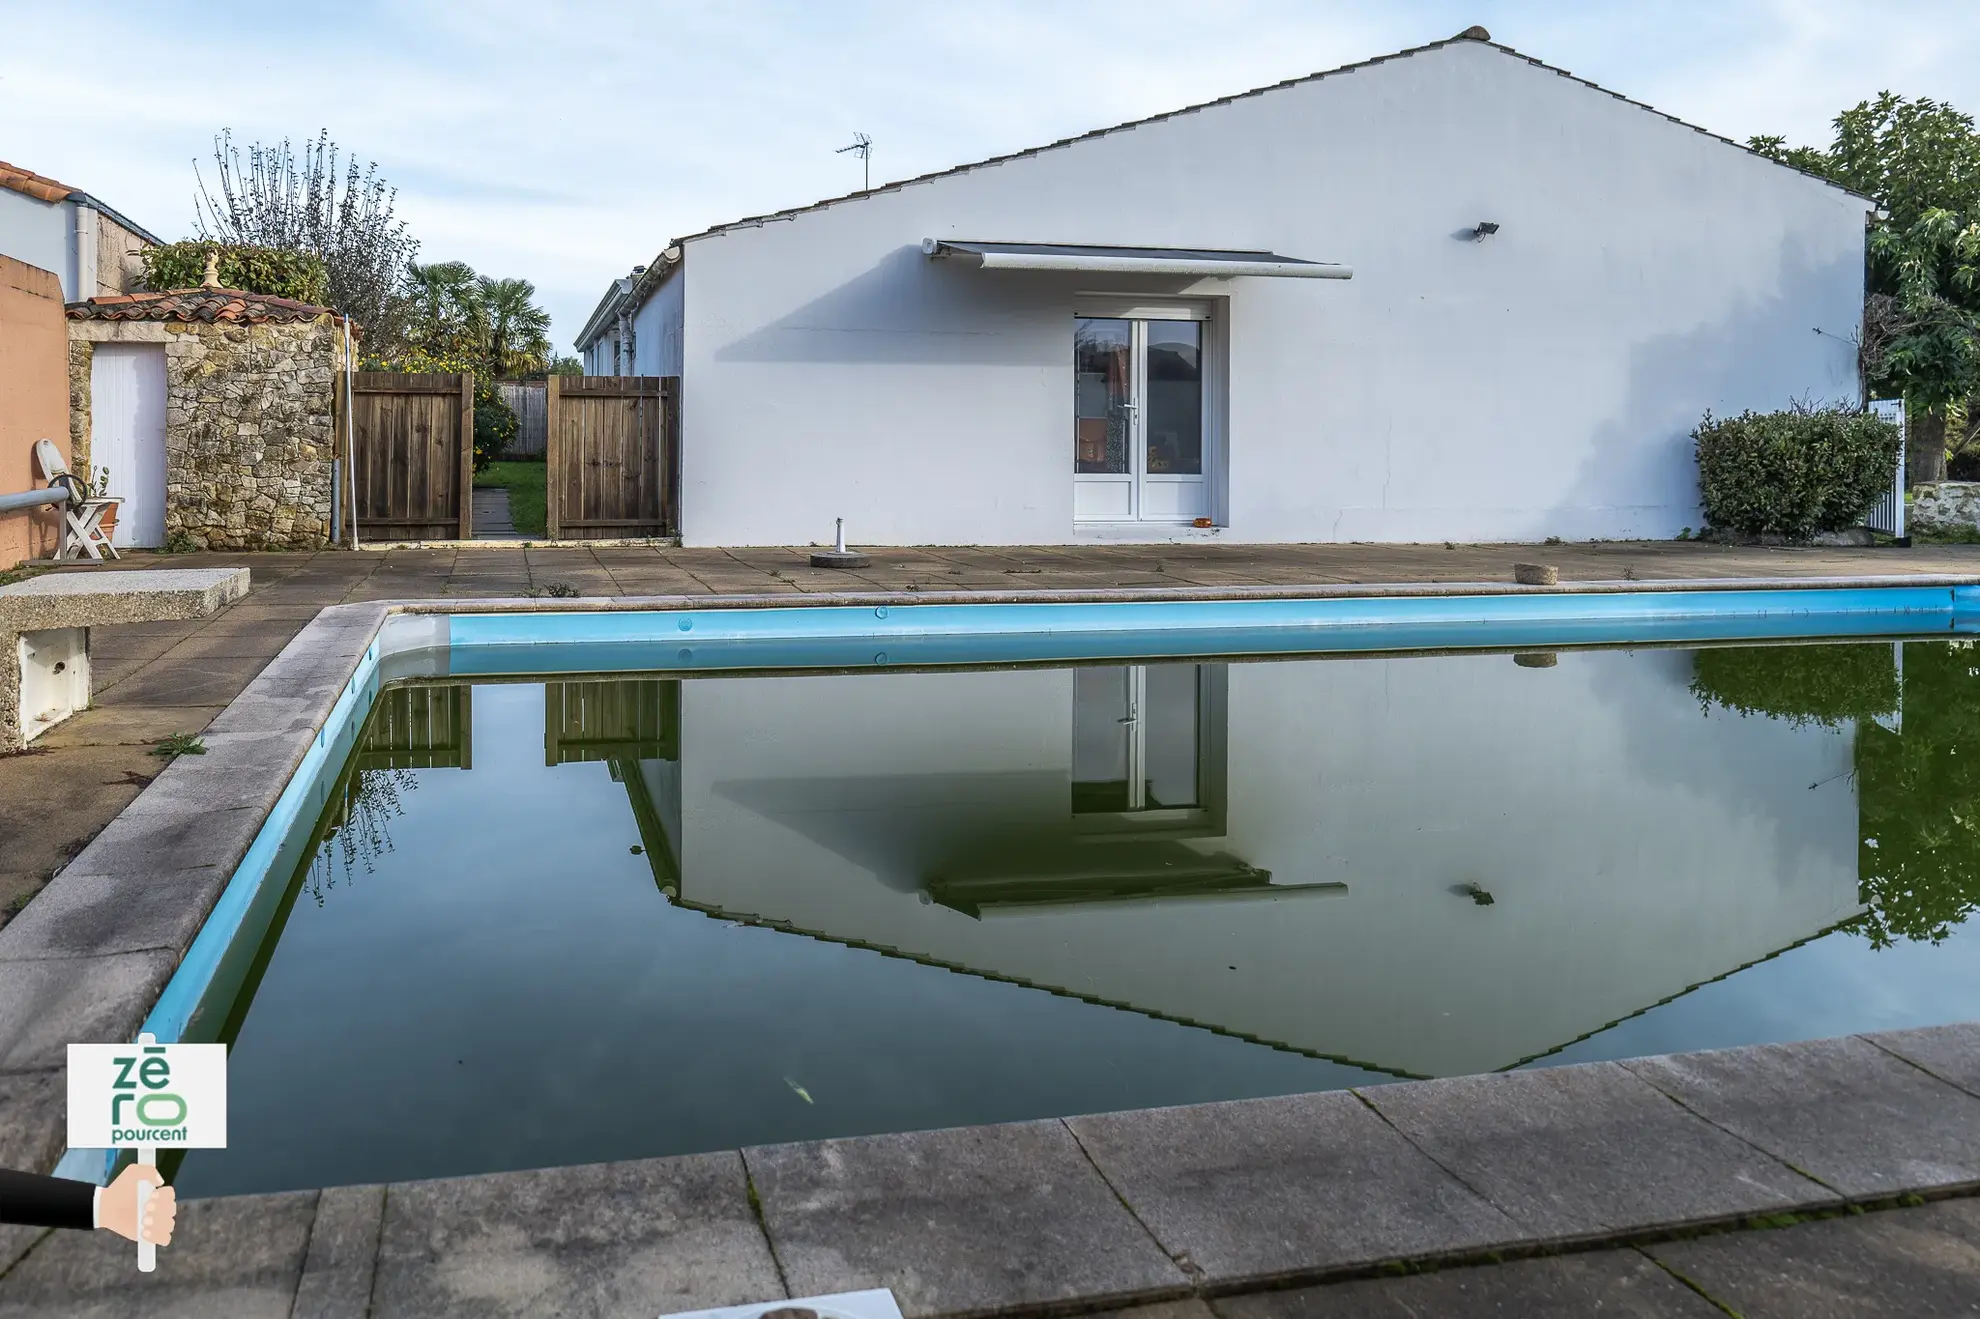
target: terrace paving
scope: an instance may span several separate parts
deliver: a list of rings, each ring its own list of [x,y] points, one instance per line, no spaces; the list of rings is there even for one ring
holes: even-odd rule
[[[43,1313],[250,1315],[635,1315],[872,1286],[893,1287],[909,1319],[1102,1312],[1142,1319],[1300,1319],[1307,1314],[1980,1315],[1980,1201],[1952,1198],[1980,1193],[1980,1026],[1969,1026],[1225,1104],[434,1181],[189,1202],[157,1275],[138,1277],[127,1244],[104,1235],[0,1229],[0,1317]],[[0,883],[22,898],[74,856],[56,885],[0,931],[0,1166],[49,1168],[60,1149],[60,1041],[127,1036],[178,957],[383,611],[340,610],[271,668],[267,665],[324,606],[391,599],[518,596],[562,582],[588,595],[927,591],[1508,581],[1513,560],[1555,562],[1564,581],[1980,573],[1980,546],[1921,550],[1773,550],[1660,544],[1526,547],[1131,547],[874,551],[874,567],[854,574],[806,568],[801,551],[447,549],[310,555],[160,556],[158,566],[247,563],[256,577],[250,597],[209,620],[104,630],[95,648],[99,704],[0,771]],[[204,732],[210,751],[163,769],[147,752],[157,732]],[[1724,1231],[1783,1214],[1842,1215],[1770,1231]],[[154,900],[162,864],[185,905]]]

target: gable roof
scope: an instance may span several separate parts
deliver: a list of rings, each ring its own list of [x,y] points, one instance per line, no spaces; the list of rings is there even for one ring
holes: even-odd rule
[[[55,204],[67,201],[83,204],[107,214],[120,225],[148,243],[162,246],[162,240],[90,194],[29,170],[0,161],[0,186],[46,203]]]
[[[202,288],[108,296],[67,304],[67,317],[76,320],[127,321],[167,321],[240,324],[307,322],[332,313],[326,308],[285,298],[230,289]]]
[[[682,244],[745,228],[756,227],[927,182],[1035,156],[1219,106],[1409,58],[1462,43],[1476,43],[1559,76],[1733,148],[1779,168],[1798,173],[1874,207],[1876,200],[1814,173],[1764,155],[1739,142],[1683,120],[1491,39],[1487,29],[1476,25],[1452,37],[1095,130],[1039,146],[962,164],[799,206],[735,220],[674,239],[644,271],[634,276],[632,288],[624,296],[637,308],[682,259]],[[616,280],[599,307],[600,313],[623,285]],[[597,311],[585,331],[600,319]]]

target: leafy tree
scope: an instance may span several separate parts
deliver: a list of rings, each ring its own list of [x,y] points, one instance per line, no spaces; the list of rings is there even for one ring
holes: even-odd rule
[[[545,371],[550,356],[549,313],[535,303],[535,286],[524,279],[494,279],[483,277],[476,284],[486,330],[486,357],[491,371],[496,377],[511,378]]]
[[[327,269],[316,256],[296,251],[253,246],[223,245],[191,240],[144,249],[140,255],[148,288],[160,291],[198,287],[203,282],[208,254],[217,255],[217,277],[223,287],[315,304],[325,304],[328,297]]]
[[[1980,904],[1980,654],[1971,640],[1904,643],[1902,733],[1894,733],[1867,721],[1858,723],[1855,756],[1858,788],[1860,898],[1869,908],[1857,927],[1879,948],[1903,939],[1940,942]]]
[[[1763,155],[1818,174],[1875,199],[1888,217],[1877,222],[1869,237],[1862,361],[1866,383],[1872,391],[1901,393],[1913,411],[1907,475],[1915,482],[1944,477],[1947,416],[1980,389],[1980,136],[1970,115],[1926,97],[1912,100],[1886,92],[1837,116],[1830,148],[1788,147],[1781,137],[1754,137],[1747,144]]]
[[[547,373],[562,376],[581,376],[585,374],[581,360],[574,356],[557,356],[548,366]]]
[[[196,226],[200,240],[309,253],[323,263],[327,276],[327,305],[357,321],[376,350],[397,343],[401,284],[419,246],[394,211],[396,192],[380,175],[375,161],[362,168],[353,156],[340,176],[340,150],[325,130],[296,150],[286,138],[277,146],[250,143],[244,160],[227,129],[214,139],[215,193],[199,173]]]

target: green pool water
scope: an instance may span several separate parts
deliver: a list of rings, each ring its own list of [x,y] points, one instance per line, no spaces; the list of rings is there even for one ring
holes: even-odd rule
[[[1966,641],[672,679],[668,675],[395,686],[384,692],[244,987],[201,1011],[205,1030],[230,1041],[230,1148],[189,1154],[176,1179],[192,1195],[407,1179],[1271,1094],[1980,1018],[1980,961],[1966,916],[1980,896],[1980,657]]]

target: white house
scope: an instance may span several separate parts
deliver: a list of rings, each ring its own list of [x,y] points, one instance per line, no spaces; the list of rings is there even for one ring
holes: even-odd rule
[[[0,253],[57,275],[66,302],[127,293],[141,283],[142,265],[137,254],[144,248],[158,245],[162,241],[94,196],[25,169],[0,161]]]
[[[690,544],[792,544],[824,539],[840,515],[859,543],[1036,543],[1212,537],[1245,542],[1518,540],[1669,536],[1701,523],[1689,433],[1704,413],[1856,398],[1866,199],[1522,55],[1473,28],[1460,37],[1023,152],[689,235],[611,289],[578,339],[589,371],[681,376],[683,539]]]

